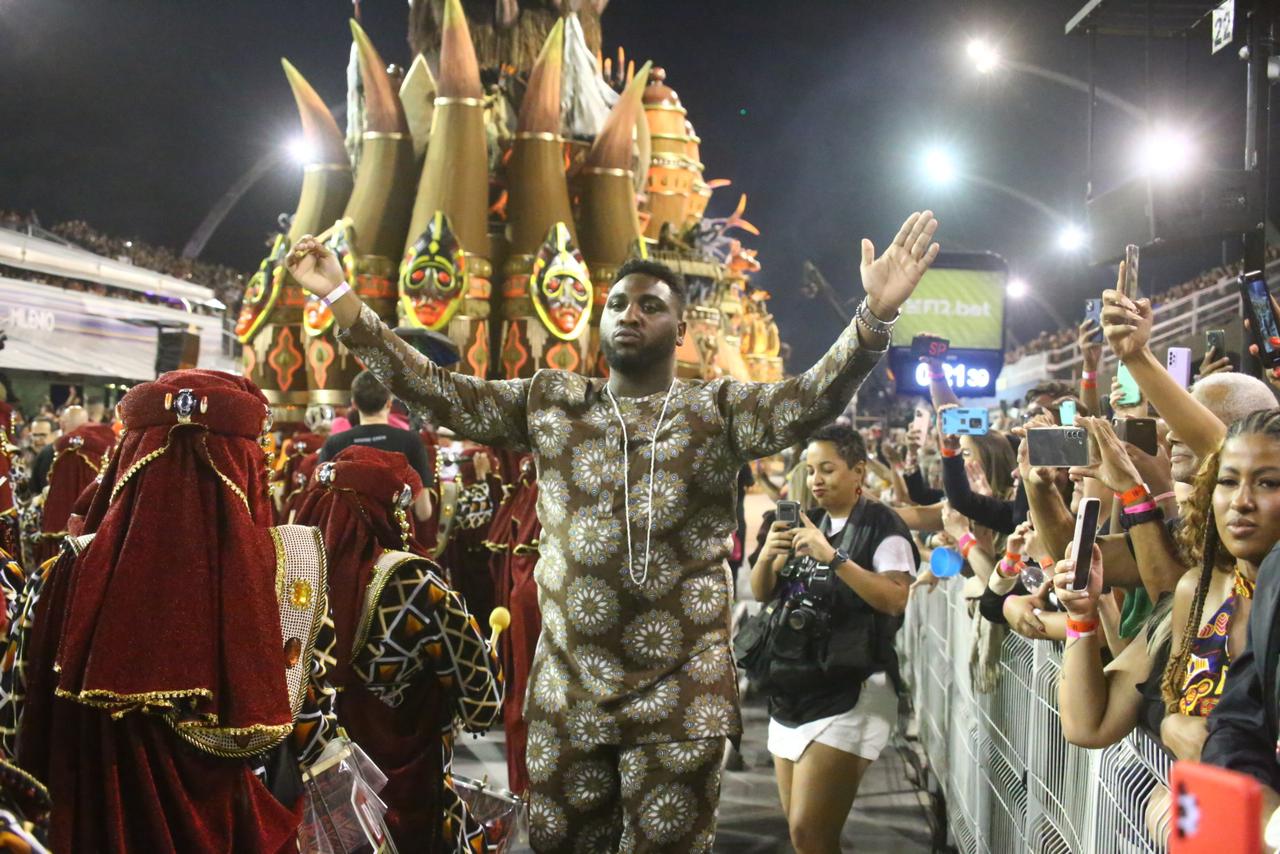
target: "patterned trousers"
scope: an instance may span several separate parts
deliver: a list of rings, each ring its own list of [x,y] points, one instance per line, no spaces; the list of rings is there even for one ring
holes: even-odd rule
[[[720,769],[725,743],[724,737],[622,747],[575,745],[568,741],[539,740],[536,723],[531,729],[529,747],[531,845],[538,854],[611,854],[615,852],[672,852],[699,854],[712,851],[720,791]]]

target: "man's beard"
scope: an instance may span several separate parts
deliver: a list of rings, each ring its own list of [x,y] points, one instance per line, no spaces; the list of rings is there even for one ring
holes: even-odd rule
[[[675,337],[674,332],[669,336],[653,342],[640,349],[624,353],[617,349],[611,337],[601,339],[601,347],[607,363],[612,371],[625,375],[633,375],[641,373],[666,359],[675,351]]]

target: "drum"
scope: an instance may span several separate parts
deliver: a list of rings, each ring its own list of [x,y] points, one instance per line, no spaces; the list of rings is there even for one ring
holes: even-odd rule
[[[507,854],[514,850],[516,841],[523,835],[527,835],[527,812],[523,800],[507,790],[490,786],[485,782],[457,775],[453,775],[453,787],[474,818],[484,827],[489,850],[498,854]]]

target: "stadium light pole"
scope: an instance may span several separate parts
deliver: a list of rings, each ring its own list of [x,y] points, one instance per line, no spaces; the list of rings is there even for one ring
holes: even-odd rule
[[[931,147],[922,154],[921,167],[924,176],[929,183],[938,186],[946,186],[961,182],[981,187],[1000,194],[1033,208],[1047,217],[1063,230],[1058,243],[1065,249],[1076,250],[1084,245],[1084,232],[1072,219],[1039,199],[1002,182],[966,171],[961,169],[950,151],[940,147]],[[1073,236],[1070,241],[1066,236],[1069,232]]]
[[[1007,69],[1036,76],[1088,95],[1091,87],[1087,81],[1031,63],[1010,59],[1002,55],[997,46],[985,39],[976,38],[969,41],[965,52],[979,73],[989,75],[1000,69]],[[1092,90],[1096,98],[1145,122],[1150,118],[1147,110],[1111,91],[1095,85]]]

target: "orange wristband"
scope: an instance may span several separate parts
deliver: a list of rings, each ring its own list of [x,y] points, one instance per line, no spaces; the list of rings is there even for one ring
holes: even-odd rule
[[[1140,484],[1120,494],[1119,498],[1124,506],[1130,506],[1142,503],[1151,497],[1145,485]]]
[[[1095,631],[1099,625],[1099,621],[1095,620],[1091,621],[1081,621],[1068,617],[1067,622],[1067,629],[1081,634]]]
[[[959,450],[943,447],[940,452],[942,457],[947,458],[957,457],[961,452]]]

